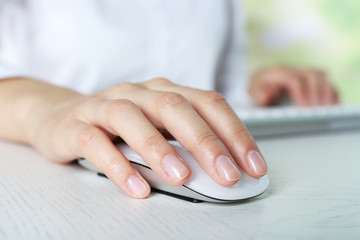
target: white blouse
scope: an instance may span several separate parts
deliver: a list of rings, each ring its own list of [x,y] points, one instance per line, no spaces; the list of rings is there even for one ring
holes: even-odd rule
[[[244,41],[244,14],[240,0],[87,0],[0,0],[0,78],[24,76],[42,80],[57,85],[73,89],[86,94],[110,87],[122,82],[140,82],[156,77],[165,77],[176,83],[197,88],[221,91],[230,101],[244,103],[247,99],[247,78],[244,58],[245,54]]]

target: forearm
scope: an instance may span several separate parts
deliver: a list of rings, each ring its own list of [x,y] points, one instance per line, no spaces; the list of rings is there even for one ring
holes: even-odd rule
[[[81,95],[73,91],[55,86],[42,82],[30,79],[20,78],[14,78],[10,79],[5,79],[0,81],[0,109],[1,113],[0,122],[0,137],[10,140],[24,143],[31,144],[38,128],[39,124],[44,121],[51,109],[57,107],[62,103],[65,103],[67,99],[74,97],[80,97]]]

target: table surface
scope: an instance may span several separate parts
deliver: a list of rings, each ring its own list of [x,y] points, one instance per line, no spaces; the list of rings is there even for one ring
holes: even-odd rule
[[[161,239],[349,239],[360,239],[360,131],[354,131],[264,139],[257,141],[268,162],[270,185],[266,192],[259,197],[234,204],[192,203],[155,193],[145,200],[135,200],[129,198],[113,185],[110,181],[80,167],[76,164],[65,166],[49,162],[29,147],[0,140],[0,239]]]

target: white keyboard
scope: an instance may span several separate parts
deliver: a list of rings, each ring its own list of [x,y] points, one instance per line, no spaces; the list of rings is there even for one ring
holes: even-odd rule
[[[247,109],[235,108],[237,114],[247,127],[254,137],[270,136],[277,135],[301,133],[320,131],[329,131],[341,129],[347,129],[360,128],[360,105],[339,105],[337,106],[315,107],[300,108],[287,106],[285,107],[257,108],[251,108]]]

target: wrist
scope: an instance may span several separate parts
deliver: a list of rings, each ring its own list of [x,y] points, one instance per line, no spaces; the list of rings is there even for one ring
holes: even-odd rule
[[[75,105],[83,99],[87,97],[86,96],[68,89],[52,86],[50,85],[40,89],[36,94],[25,97],[24,101],[28,101],[31,103],[28,107],[24,114],[23,120],[20,124],[23,128],[24,133],[26,133],[24,137],[27,143],[35,147],[40,143],[45,143],[42,140],[47,138],[47,136],[52,130],[57,121],[65,117],[68,109]]]
[[[0,109],[6,118],[0,118],[0,137],[10,140],[27,144],[33,145],[36,140],[39,130],[49,116],[53,113],[60,103],[67,101],[76,97],[81,97],[82,95],[76,92],[39,81],[31,79],[21,78],[4,79],[0,83]]]

